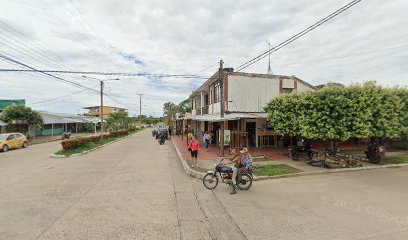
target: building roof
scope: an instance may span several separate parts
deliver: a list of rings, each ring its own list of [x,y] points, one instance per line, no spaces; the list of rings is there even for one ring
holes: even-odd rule
[[[8,124],[0,120],[0,125],[1,127],[5,126],[9,125]]]
[[[96,117],[79,115],[70,114],[62,113],[54,113],[42,111],[39,111],[39,113],[42,117],[44,122],[44,124],[55,124],[76,123],[96,123],[100,122],[100,119]]]
[[[105,106],[104,104],[104,107],[115,108],[120,109],[127,110],[129,109],[119,107],[109,106]],[[101,107],[99,105],[97,106],[84,107],[83,109],[88,109],[97,108]]]

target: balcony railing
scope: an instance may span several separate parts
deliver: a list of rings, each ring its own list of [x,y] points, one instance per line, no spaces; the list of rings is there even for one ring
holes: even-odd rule
[[[204,106],[206,107],[200,108],[195,109],[195,115],[201,115],[208,114],[208,106]]]

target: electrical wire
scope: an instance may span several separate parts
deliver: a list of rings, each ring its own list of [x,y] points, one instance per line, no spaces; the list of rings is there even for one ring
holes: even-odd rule
[[[322,19],[310,26],[298,33],[294,35],[288,39],[273,47],[269,50],[240,65],[234,69],[238,69],[235,71],[241,71],[246,68],[250,66],[264,58],[269,54],[277,51],[280,49],[296,40],[310,32],[316,28],[322,25],[338,15],[342,13],[355,5],[362,1],[363,0],[354,0]]]

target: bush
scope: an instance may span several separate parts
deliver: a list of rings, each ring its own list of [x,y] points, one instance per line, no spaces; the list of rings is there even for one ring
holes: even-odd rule
[[[61,142],[62,148],[65,150],[73,149],[85,146],[88,143],[95,143],[100,141],[101,139],[101,135],[96,135],[94,136],[76,138],[65,140]],[[129,130],[120,130],[118,131],[113,131],[108,134],[103,134],[103,138],[117,137],[125,135],[129,133]]]

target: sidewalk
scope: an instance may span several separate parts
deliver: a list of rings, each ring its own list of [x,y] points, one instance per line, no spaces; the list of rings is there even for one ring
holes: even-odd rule
[[[259,148],[252,148],[248,150],[253,157],[260,156],[265,156],[271,160],[269,161],[265,161],[255,162],[255,165],[276,164],[285,164],[292,167],[299,169],[303,171],[317,171],[321,169],[310,166],[301,161],[293,161],[288,158],[288,153],[286,148],[279,149],[271,148],[257,149]],[[212,145],[209,146],[209,150],[207,153],[205,150],[205,144],[200,140],[200,150],[198,156],[198,167],[193,169],[199,172],[205,172],[209,170],[213,170],[215,164],[219,163],[221,158],[218,154],[219,149],[218,146]],[[191,158],[190,153],[188,149],[185,136],[181,141],[181,135],[178,136],[174,135],[170,138],[172,138],[173,143],[187,163],[190,168],[191,166]],[[225,157],[231,156],[226,148],[225,153]]]

